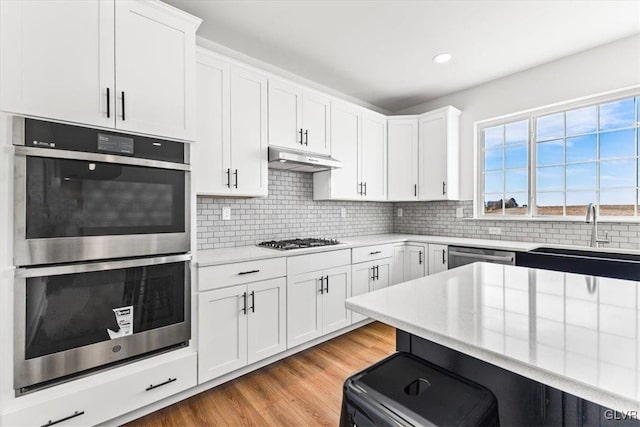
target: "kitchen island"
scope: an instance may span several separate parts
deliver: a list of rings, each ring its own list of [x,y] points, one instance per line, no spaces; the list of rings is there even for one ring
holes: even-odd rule
[[[347,308],[397,328],[398,349],[410,352],[485,385],[497,395],[502,425],[546,425],[625,424],[640,411],[640,283],[636,282],[537,269],[481,263],[475,263],[347,299]]]

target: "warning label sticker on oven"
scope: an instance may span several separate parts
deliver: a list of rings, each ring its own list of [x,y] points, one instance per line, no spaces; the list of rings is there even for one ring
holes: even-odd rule
[[[116,318],[116,322],[120,329],[116,332],[110,329],[107,329],[110,339],[113,339],[134,334],[133,333],[133,306],[127,306],[113,309],[114,314]]]

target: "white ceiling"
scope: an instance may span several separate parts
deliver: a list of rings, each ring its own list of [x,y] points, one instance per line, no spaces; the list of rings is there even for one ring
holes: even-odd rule
[[[376,1],[364,0],[338,1],[296,0],[282,1],[166,0],[171,4],[204,19],[198,32],[200,36],[387,110],[396,111],[450,93],[485,82],[640,32],[640,1],[504,1]],[[435,65],[431,58],[442,51],[453,53],[453,59],[446,65]]]

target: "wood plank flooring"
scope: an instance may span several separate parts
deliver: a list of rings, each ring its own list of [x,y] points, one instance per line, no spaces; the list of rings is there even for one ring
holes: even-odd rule
[[[381,323],[375,322],[368,325],[265,367],[239,378],[131,422],[129,426],[333,426],[338,426],[342,395],[342,386],[345,379],[354,373],[395,352],[395,329]]]

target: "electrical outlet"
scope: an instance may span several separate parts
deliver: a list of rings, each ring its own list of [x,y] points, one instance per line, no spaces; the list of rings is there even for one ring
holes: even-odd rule
[[[464,214],[463,209],[463,207],[459,207],[457,208],[456,209],[456,218],[463,218]]]
[[[502,228],[498,227],[489,227],[488,233],[491,235],[501,235],[502,233]]]
[[[341,208],[341,218],[345,218],[347,217],[347,213],[346,208]]]
[[[398,208],[397,211],[397,216],[399,217],[403,217],[403,208]]]
[[[222,219],[225,220],[230,220],[231,218],[231,208],[229,207],[223,207],[222,210]]]

